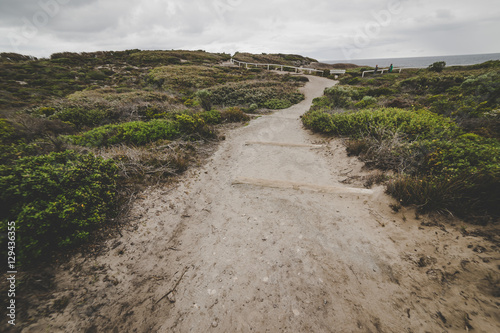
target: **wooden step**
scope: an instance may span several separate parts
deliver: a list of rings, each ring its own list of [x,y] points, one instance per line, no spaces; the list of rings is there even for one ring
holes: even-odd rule
[[[263,187],[276,188],[287,189],[302,190],[306,190],[315,192],[328,193],[333,193],[337,194],[344,193],[357,194],[370,195],[374,193],[374,191],[369,189],[347,187],[337,186],[330,186],[320,185],[308,183],[277,180],[271,180],[241,177],[233,180],[232,185],[249,185]]]
[[[322,145],[307,144],[291,143],[272,142],[254,141],[248,141],[244,144],[247,145],[261,145],[270,146],[287,147],[308,148],[321,148],[324,146]]]

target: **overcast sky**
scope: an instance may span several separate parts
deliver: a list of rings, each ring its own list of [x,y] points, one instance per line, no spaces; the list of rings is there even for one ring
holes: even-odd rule
[[[68,51],[79,52],[86,51],[140,49],[150,50],[186,49],[191,51],[201,49],[212,52],[295,53],[323,60],[340,60],[487,53],[500,53],[500,4],[497,0],[312,0],[117,0],[0,0],[0,52],[15,52],[48,58],[54,52]]]

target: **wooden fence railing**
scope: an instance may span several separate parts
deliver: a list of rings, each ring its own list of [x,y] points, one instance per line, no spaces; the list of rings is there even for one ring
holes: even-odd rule
[[[377,73],[380,72],[380,74],[382,74],[389,71],[389,68],[384,68],[386,69],[379,69],[378,68]],[[362,76],[363,78],[365,75],[365,73],[373,73],[376,71],[372,70],[366,70],[368,71],[363,71]],[[392,72],[394,72],[398,70],[399,74],[400,72],[401,74],[402,68],[393,68]]]
[[[244,66],[247,68],[255,68],[264,67],[268,70],[273,69],[278,69],[282,71],[286,68],[289,68],[293,70],[297,73],[301,72],[305,72],[311,74],[315,72],[319,72],[323,74],[326,71],[317,69],[301,67],[277,64],[271,64],[253,63],[240,61],[235,59],[231,58],[230,62],[233,64],[240,66],[238,67]],[[346,70],[330,70],[331,75],[345,74]],[[389,68],[385,68],[383,69],[378,69],[376,72],[382,74],[389,71]],[[368,70],[362,72],[362,77],[364,77],[366,73],[374,73],[374,70]],[[393,68],[393,72],[397,71],[401,74],[402,68]]]
[[[268,69],[266,70],[274,69],[278,69],[282,71],[284,71],[285,68],[289,68],[293,70],[297,73],[301,72],[305,72],[311,74],[315,72],[325,73],[323,72],[325,71],[316,69],[310,68],[299,67],[286,65],[276,64],[268,64],[252,63],[239,61],[232,58],[231,58],[230,62],[233,64],[238,65],[240,68],[242,65],[246,67],[247,68],[255,67],[256,68],[260,67],[264,67]]]

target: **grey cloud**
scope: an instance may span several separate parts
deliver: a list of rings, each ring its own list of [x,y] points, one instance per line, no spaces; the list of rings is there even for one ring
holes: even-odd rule
[[[436,17],[440,19],[451,19],[455,17],[451,10],[445,9],[441,9],[436,11]]]
[[[492,31],[500,30],[500,13],[492,10],[498,0],[477,0],[473,3],[466,0],[436,0],[402,1],[404,12],[391,15],[389,24],[381,24],[377,21],[383,19],[392,0],[317,0],[313,2],[285,0],[147,0],[140,1],[124,0],[120,1],[106,0],[0,0],[0,32],[0,51],[13,51],[10,36],[21,33],[23,28],[22,18],[31,18],[41,8],[38,2],[69,1],[45,26],[39,28],[35,38],[23,39],[19,48],[22,52],[47,56],[53,52],[68,50],[126,49],[131,48],[154,49],[189,48],[223,52],[242,51],[247,50],[265,52],[293,52],[324,59],[341,57],[343,45],[353,45],[357,34],[371,27],[372,32],[364,46],[358,48],[359,58],[384,57],[383,52],[390,52],[391,56],[406,56],[412,50],[421,51],[430,55],[434,52],[478,53],[490,51],[496,47],[500,51],[500,44]],[[461,37],[469,38],[456,47],[448,43],[439,43],[439,38],[456,41]],[[476,45],[477,49],[468,51],[468,45]],[[464,35],[464,26],[468,32]]]
[[[2,0],[0,3],[0,25],[7,26],[15,26],[22,25],[22,19],[25,18],[32,20],[34,15],[41,12],[53,15],[53,13],[59,13],[71,8],[77,8],[94,4],[99,0],[21,0]]]

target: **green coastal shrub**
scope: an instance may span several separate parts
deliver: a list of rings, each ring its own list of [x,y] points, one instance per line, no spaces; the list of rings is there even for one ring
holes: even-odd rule
[[[0,143],[4,143],[11,142],[13,137],[14,137],[15,130],[11,123],[5,119],[0,118]]]
[[[198,90],[195,94],[200,103],[200,104],[205,111],[210,111],[212,107],[211,94],[211,92],[207,90],[203,89],[204,90]]]
[[[0,164],[6,163],[16,157],[17,149],[17,145],[14,143],[18,140],[15,134],[15,130],[11,123],[5,119],[0,119]]]
[[[221,119],[226,122],[240,122],[249,121],[250,117],[243,112],[239,107],[232,107],[223,111],[221,114]]]
[[[288,108],[292,106],[292,104],[291,102],[287,100],[276,99],[272,99],[267,101],[266,101],[263,106],[266,108],[275,110],[278,109],[284,109]]]
[[[217,110],[212,110],[208,111],[202,112],[198,114],[205,122],[205,123],[214,125],[217,124],[221,123],[222,118],[221,116],[221,112]]]
[[[95,128],[81,134],[68,137],[69,141],[73,144],[90,147],[104,147],[122,143],[124,144],[143,145],[160,140],[172,140],[181,136],[181,132],[179,128],[179,124],[175,121],[159,119],[155,119],[148,122],[137,121],[113,125],[107,125]]]
[[[464,94],[470,95],[474,96],[476,101],[480,103],[483,102],[487,102],[489,106],[493,107],[500,105],[500,71],[495,72],[490,72],[482,75],[470,77],[463,82],[460,87],[460,91]]]
[[[87,77],[90,79],[95,80],[106,80],[108,76],[104,73],[100,71],[94,70],[96,71],[91,71],[87,73]]]
[[[157,88],[169,90],[192,92],[201,89],[206,89],[215,85],[235,81],[246,79],[250,73],[243,72],[243,70],[236,70],[228,73],[226,68],[211,66],[192,65],[188,66],[182,65],[171,65],[169,66],[156,67],[151,70],[146,78],[146,81]]]
[[[8,222],[15,220],[18,240],[16,251],[19,262],[24,265],[57,249],[63,249],[80,244],[89,239],[90,232],[105,224],[112,211],[116,187],[116,165],[111,161],[107,161],[93,155],[81,155],[71,151],[19,159],[12,165],[0,167],[0,199],[1,213],[0,219],[1,229],[5,231]],[[7,247],[2,246],[2,251]]]
[[[168,111],[160,105],[156,104],[152,104],[147,106],[143,112],[139,112],[139,114],[148,120],[164,118],[168,116]]]
[[[383,108],[372,110],[363,110],[356,112],[329,114],[323,111],[308,111],[302,118],[304,125],[312,130],[320,132],[357,137],[368,135],[378,137],[384,128],[389,129],[394,132],[399,132],[406,136],[407,140],[413,140],[419,138],[433,137],[437,132],[440,136],[453,134],[459,129],[450,119],[437,115],[425,110],[409,111],[403,109],[391,108]]]
[[[375,106],[377,103],[377,99],[371,96],[364,96],[362,100],[354,104],[355,107],[358,108],[362,109],[363,108],[367,108]]]
[[[428,154],[426,162],[421,171],[430,175],[442,175],[447,177],[465,174],[469,175],[478,174],[495,174],[500,175],[500,141],[493,139],[488,139],[472,133],[467,133],[448,140],[425,140],[422,143],[430,153]]]
[[[446,62],[444,61],[438,61],[440,62],[435,62],[428,67],[429,70],[432,71],[438,72],[442,72],[446,65]]]
[[[370,89],[366,92],[368,96],[378,97],[381,96],[389,96],[397,94],[397,90],[387,87],[376,87],[378,88],[374,88]]]
[[[313,110],[329,110],[337,108],[346,109],[354,109],[358,108],[369,107],[376,104],[376,99],[370,95],[370,91],[362,87],[354,87],[337,85],[326,89],[325,88],[324,95],[313,100]]]
[[[212,98],[212,104],[224,106],[241,106],[245,105],[256,104],[260,107],[266,107],[265,104],[272,100],[281,100],[280,105],[292,105],[298,103],[304,99],[303,94],[299,93],[295,84],[287,82],[257,82],[248,82],[235,84],[233,83],[211,88]]]
[[[250,112],[254,112],[260,107],[255,103],[253,103],[249,106],[248,111]]]
[[[211,132],[206,123],[204,119],[198,114],[191,115],[185,114],[181,114],[176,116],[177,127],[181,133],[186,134],[194,134],[196,133],[208,137],[211,133]]]
[[[337,128],[332,119],[332,116],[324,111],[318,110],[312,110],[303,115],[302,120],[305,127],[310,129],[316,132],[339,135]]]
[[[460,86],[464,82],[465,78],[463,75],[457,74],[430,74],[426,75],[411,76],[398,82],[394,87],[401,89],[402,92],[407,92],[416,95],[425,95],[429,93],[437,94],[441,94]]]
[[[356,95],[357,89],[338,85],[333,87],[325,89],[325,95],[329,100],[331,105],[342,108],[343,107],[348,107],[353,105],[353,99]]]
[[[56,111],[56,109],[52,107],[40,107],[37,111],[36,113],[42,116],[49,117],[53,115]]]
[[[395,181],[393,185],[388,190],[397,198],[404,202],[418,205],[422,210],[447,209],[463,214],[474,212],[483,214],[487,213],[499,216],[498,198],[500,193],[500,141],[493,139],[487,139],[474,134],[468,133],[446,140],[425,140],[419,144],[428,152],[416,173],[420,181],[407,177],[403,177]]]
[[[310,111],[317,110],[330,110],[334,108],[335,107],[332,102],[327,96],[323,95],[324,96],[317,97],[313,99],[313,103],[311,107]]]
[[[76,129],[90,128],[101,125],[104,122],[109,119],[110,115],[110,111],[105,109],[99,109],[97,108],[89,109],[81,107],[69,107],[63,109],[60,111],[53,114],[49,119],[56,119],[73,124]]]
[[[106,147],[119,144],[134,145],[146,145],[161,140],[174,140],[183,137],[188,139],[195,138],[214,138],[215,132],[211,126],[223,122],[237,122],[249,120],[249,117],[239,108],[230,108],[222,112],[214,110],[193,114],[178,114],[172,119],[154,119],[147,122],[140,121],[136,121],[119,124],[115,124],[98,127],[78,135],[67,136],[66,139],[72,144],[90,147]]]
[[[439,211],[451,211],[461,216],[472,216],[479,217],[487,215],[500,217],[500,208],[498,205],[498,198],[500,194],[500,179],[498,174],[478,173],[469,175],[463,174],[447,178],[422,175],[413,176],[409,175],[401,175],[389,182],[387,188],[387,192],[397,199],[404,205],[415,205],[420,212]]]
[[[297,75],[288,75],[288,74],[283,76],[283,81],[301,82],[305,83],[310,81],[308,77],[307,76]]]

